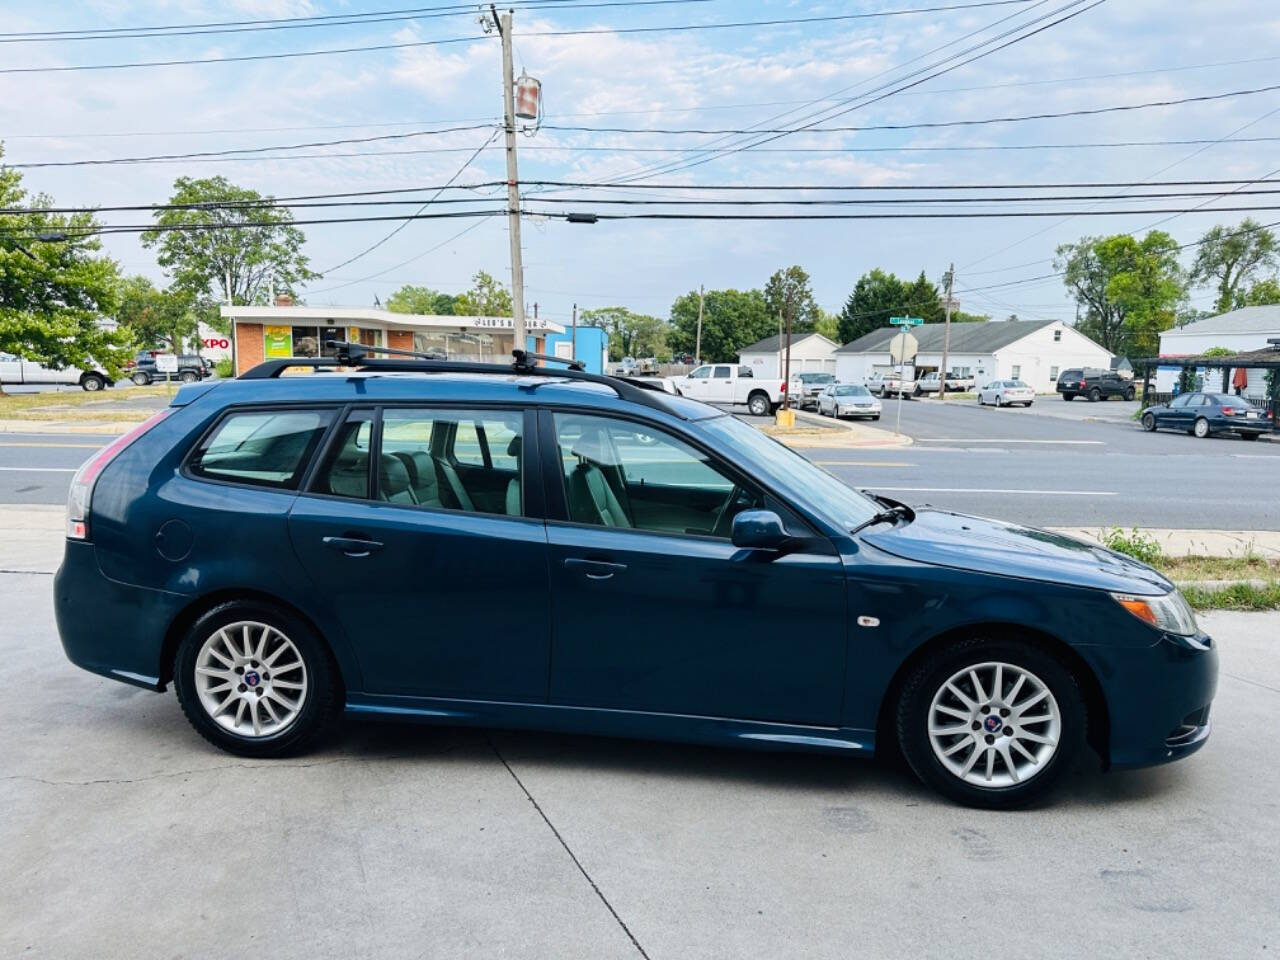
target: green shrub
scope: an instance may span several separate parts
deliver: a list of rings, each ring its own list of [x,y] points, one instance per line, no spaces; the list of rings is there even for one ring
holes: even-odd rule
[[[1102,543],[1110,549],[1129,556],[1149,565],[1155,565],[1163,559],[1163,551],[1159,543],[1151,536],[1140,531],[1135,527],[1128,533],[1117,527],[1113,527],[1102,534]]]
[[[214,367],[216,372],[219,377],[229,378],[233,376],[233,369],[231,359],[227,358],[215,362]]]

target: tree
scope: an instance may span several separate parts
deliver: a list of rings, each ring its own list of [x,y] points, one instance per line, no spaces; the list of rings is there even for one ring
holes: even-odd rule
[[[1259,306],[1280,304],[1280,279],[1272,276],[1253,283],[1250,287],[1238,301],[1237,306]]]
[[[1209,230],[1201,240],[1191,271],[1192,281],[1196,283],[1216,283],[1218,294],[1215,308],[1218,313],[1224,313],[1241,305],[1239,299],[1246,284],[1262,270],[1275,267],[1280,258],[1275,235],[1251,218],[1246,218],[1235,229],[1218,225]]]
[[[387,297],[386,309],[393,312],[426,315],[454,315],[458,297],[453,295],[440,292],[424,287],[405,285]]]
[[[895,275],[876,268],[859,278],[841,313],[839,323],[839,342],[848,343],[876,329],[889,325],[889,318],[900,313],[908,303],[905,286]]]
[[[128,330],[136,344],[150,346],[160,343],[166,344],[173,352],[180,353],[189,341],[198,341],[198,321],[194,299],[188,291],[157,289],[147,277],[133,276],[123,280],[120,285],[120,303],[116,316],[117,321]]]
[[[67,367],[99,368],[116,377],[128,356],[129,333],[106,331],[99,322],[114,313],[118,303],[118,267],[112,259],[98,254],[100,244],[91,233],[99,225],[90,214],[61,215],[33,212],[54,205],[51,197],[41,194],[28,198],[20,173],[0,167],[0,209],[24,211],[0,214],[0,350],[59,369]]]
[[[1178,247],[1171,236],[1161,231],[1151,231],[1140,241],[1128,234],[1105,237],[1086,237],[1077,243],[1059,246],[1054,266],[1064,275],[1064,283],[1086,313],[1076,328],[1114,353],[1137,356],[1150,355],[1158,349],[1158,334],[1174,325],[1178,309],[1186,296],[1186,278],[1177,259]]]
[[[933,323],[942,322],[945,318],[945,307],[936,285],[928,280],[923,268],[917,279],[904,288],[904,307],[911,316],[921,317],[925,323]]]
[[[958,323],[990,322],[991,318],[990,315],[982,314],[972,314],[957,310],[953,310],[951,317],[951,323]]]
[[[765,285],[764,292],[766,308],[771,316],[782,319],[782,326],[785,332],[787,317],[790,312],[793,333],[804,333],[812,331],[820,315],[820,310],[812,293],[809,275],[797,264],[782,270],[776,271]]]
[[[614,361],[621,360],[624,356],[643,357],[666,355],[667,351],[666,323],[661,318],[635,313],[625,307],[615,306],[582,311],[580,318],[580,324],[600,327],[607,331],[609,339],[609,358]]]
[[[463,316],[512,316],[512,297],[507,288],[485,271],[479,271],[472,277],[473,287],[456,298],[454,304],[454,313]]]
[[[832,341],[838,343],[840,335],[839,328],[839,315],[819,308],[818,317],[814,325],[814,331]]]
[[[222,176],[207,179],[177,178],[169,205],[174,208],[157,210],[153,215],[157,228],[141,234],[143,247],[158,247],[158,262],[172,278],[171,289],[189,294],[208,320],[220,327],[216,306],[228,300],[237,305],[266,303],[270,289],[294,295],[296,285],[321,276],[309,269],[309,260],[301,251],[306,236],[292,224],[292,213],[256,191],[234,185]]]
[[[701,345],[701,357],[704,361],[721,362],[735,359],[740,349],[777,332],[777,317],[770,315],[763,292],[757,289],[743,291],[728,289],[705,292]],[[698,291],[693,291],[676,299],[672,307],[669,343],[675,351],[693,353],[695,349],[699,300]]]

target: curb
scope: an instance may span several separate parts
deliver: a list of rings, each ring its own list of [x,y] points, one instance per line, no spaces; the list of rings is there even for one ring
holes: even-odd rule
[[[777,437],[792,446],[811,446],[815,447],[832,446],[855,448],[870,448],[895,449],[911,446],[914,442],[911,437],[876,427],[826,417],[800,410],[793,410],[796,420],[821,429],[830,434],[830,438],[812,434],[793,438],[797,442]]]
[[[78,434],[121,435],[144,421],[145,417],[135,420],[89,421],[51,420],[28,420],[8,419],[0,420],[0,434],[16,433],[29,434]]]

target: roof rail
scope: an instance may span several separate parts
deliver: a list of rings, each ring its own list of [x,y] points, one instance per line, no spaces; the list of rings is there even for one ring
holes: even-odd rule
[[[596,383],[609,387],[620,399],[681,416],[661,399],[666,395],[657,384],[641,386],[629,380],[586,372],[582,361],[514,350],[511,365],[448,360],[417,352],[330,340],[324,346],[337,352],[335,357],[304,357],[271,359],[255,366],[237,378],[248,380],[276,379],[287,369],[293,367],[333,368],[354,367],[362,371],[373,372],[466,373],[531,376]],[[569,369],[555,369],[536,365],[536,361],[566,363]],[[394,354],[387,358],[368,357],[371,352]]]

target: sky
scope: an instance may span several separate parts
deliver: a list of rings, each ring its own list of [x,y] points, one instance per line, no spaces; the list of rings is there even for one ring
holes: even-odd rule
[[[1280,84],[1280,6],[1266,0],[1172,3],[1155,0],[1108,0],[1043,32],[873,103],[869,91],[1061,6],[1066,0],[1036,0],[970,9],[715,29],[637,32],[641,28],[864,15],[974,2],[970,0],[705,0],[589,7],[593,0],[568,0],[561,6],[515,12],[515,68],[541,80],[544,95],[543,127],[517,138],[521,180],[611,181],[638,176],[660,188],[597,191],[526,187],[526,209],[553,209],[538,197],[581,200],[555,209],[603,212],[680,208],[615,207],[592,201],[714,196],[660,185],[916,186],[1257,178],[1280,173],[1280,90],[1159,108],[1002,124],[789,134],[758,148],[716,154],[679,152],[740,142],[715,135],[553,130],[556,125],[652,130],[794,128],[815,110],[837,104],[855,108],[827,124],[861,127],[979,120],[1202,96]],[[220,0],[95,0],[44,5],[0,0],[0,138],[6,164],[76,161],[277,146],[258,156],[147,163],[22,168],[25,186],[70,206],[164,202],[177,176],[216,176],[276,197],[505,180],[501,135],[459,172],[501,119],[500,41],[481,33],[476,13],[422,16],[446,0],[418,0],[415,10],[362,24],[184,36],[13,42],[15,33],[350,14],[409,9],[408,0]],[[795,263],[809,272],[820,305],[838,311],[861,274],[875,267],[938,280],[953,262],[961,310],[994,315],[1072,320],[1076,308],[1053,269],[1054,249],[1083,236],[1142,230],[1167,217],[1158,214],[1098,215],[1113,200],[1023,207],[1064,210],[1051,218],[786,221],[627,220],[578,225],[530,215],[522,221],[526,298],[545,318],[567,319],[571,310],[620,305],[662,317],[690,289],[762,287],[772,271]],[[355,262],[344,263],[394,230],[392,222],[308,225],[305,251],[323,277],[302,291],[308,304],[368,306],[407,283],[460,293],[479,269],[510,282],[506,218],[416,220]],[[1205,208],[1161,223],[1181,244],[1249,215],[1215,207],[1280,204],[1264,195],[1164,203]],[[4,69],[183,59],[218,59],[360,46],[395,46],[378,51],[142,68],[5,73]],[[131,234],[103,240],[125,271],[165,281],[153,255]],[[301,209],[302,216],[385,216],[411,207]],[[300,143],[411,134],[397,139],[287,150]],[[499,209],[501,190],[454,193]],[[1090,147],[1078,145],[1202,139],[1198,144]],[[107,223],[143,223],[144,213],[103,213]],[[654,166],[709,157],[710,161],[665,172]],[[1210,307],[1213,291],[1199,289],[1191,305]],[[1280,213],[1260,209],[1257,220],[1280,220]],[[797,199],[833,195],[801,190]]]

